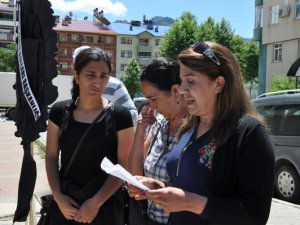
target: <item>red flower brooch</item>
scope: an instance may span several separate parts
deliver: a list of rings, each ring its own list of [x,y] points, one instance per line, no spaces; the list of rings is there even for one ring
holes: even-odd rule
[[[213,142],[208,143],[210,144],[205,145],[201,148],[198,150],[199,156],[198,163],[199,165],[203,165],[209,169],[213,168],[212,167],[213,156],[217,148],[217,145]]]

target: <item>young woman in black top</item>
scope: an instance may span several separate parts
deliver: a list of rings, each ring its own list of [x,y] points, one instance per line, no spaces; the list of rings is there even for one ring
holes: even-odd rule
[[[116,198],[115,194],[120,187],[122,183],[119,179],[108,175],[100,169],[100,164],[103,158],[107,157],[114,163],[118,163],[127,169],[129,151],[130,151],[133,139],[133,125],[130,113],[128,109],[122,106],[118,105],[111,106],[109,102],[101,96],[105,89],[108,82],[111,69],[111,62],[107,53],[100,49],[92,47],[80,52],[77,56],[74,63],[74,77],[72,93],[72,100],[65,101],[56,103],[51,110],[48,124],[46,154],[46,168],[48,179],[54,198],[55,202],[52,207],[52,211],[50,224],[54,225],[77,224],[81,223],[100,224],[108,224],[104,222],[109,221],[113,224],[120,224],[114,221],[119,215],[109,215],[108,212],[115,202]],[[85,138],[66,176],[63,176],[73,153],[82,135],[98,115],[105,110],[104,118],[96,122]],[[66,106],[68,106],[70,115],[67,121],[63,122],[66,112]],[[61,154],[61,166],[59,169],[59,156]]]

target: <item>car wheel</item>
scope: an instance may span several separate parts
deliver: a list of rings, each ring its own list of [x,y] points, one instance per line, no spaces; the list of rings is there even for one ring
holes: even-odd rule
[[[299,203],[300,201],[300,181],[299,176],[295,170],[292,167],[288,166],[280,166],[276,172],[275,181],[275,188],[278,198],[289,202],[295,203]]]
[[[17,111],[15,107],[11,107],[13,108],[9,108],[6,113],[7,117],[12,120],[15,121],[16,119],[16,111]]]

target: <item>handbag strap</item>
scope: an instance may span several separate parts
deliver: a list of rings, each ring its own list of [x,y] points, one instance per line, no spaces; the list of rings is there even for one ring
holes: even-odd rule
[[[108,105],[94,120],[90,126],[87,129],[81,137],[76,147],[76,148],[73,153],[66,169],[63,175],[63,179],[64,179],[69,171],[70,168],[83,142],[86,136],[91,129],[97,122],[102,120],[104,116],[107,111],[107,109],[112,105]]]

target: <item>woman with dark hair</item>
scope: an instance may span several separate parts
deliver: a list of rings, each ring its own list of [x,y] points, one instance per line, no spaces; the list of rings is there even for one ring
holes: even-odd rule
[[[130,112],[127,108],[119,105],[111,105],[102,95],[106,88],[111,70],[111,60],[107,53],[98,48],[91,47],[83,50],[76,56],[74,64],[74,76],[71,100],[56,103],[51,109],[48,123],[46,153],[46,171],[55,202],[51,207],[52,211],[50,224],[55,225],[87,223],[94,224],[121,224],[122,220],[121,215],[111,215],[112,209],[117,203],[120,196],[119,189],[122,182],[116,178],[108,175],[100,169],[100,164],[103,158],[107,157],[114,163],[118,163],[127,169],[128,163],[128,156],[133,142],[133,125]],[[76,149],[83,135],[86,135],[76,153]],[[59,154],[61,157],[59,169]]]
[[[177,141],[176,135],[183,119],[187,115],[187,110],[185,104],[179,91],[181,81],[179,77],[179,63],[163,58],[154,59],[142,70],[141,77],[141,89],[144,95],[149,101],[149,105],[143,107],[139,116],[135,134],[134,142],[129,159],[129,168],[134,175],[146,176],[137,178],[150,188],[158,184],[165,185],[169,184],[170,180],[166,170],[166,159],[173,146]],[[148,206],[147,224],[166,224],[168,220],[169,215],[156,205],[149,201]],[[139,200],[147,198],[137,189],[131,186],[129,186],[129,195]],[[159,112],[161,119],[155,118],[154,111]],[[152,126],[145,138],[145,134],[149,125]],[[154,180],[160,180],[157,184],[150,184]]]
[[[224,46],[210,42],[200,42],[181,52],[179,56],[180,64],[180,77],[182,81],[180,91],[187,105],[188,111],[191,116],[183,125],[181,129],[182,139],[187,144],[172,149],[168,156],[167,163],[167,170],[173,186],[147,191],[147,196],[160,207],[171,214],[168,224],[173,225],[187,224],[192,225],[217,224],[244,225],[259,225],[266,224],[269,215],[273,190],[274,174],[274,155],[272,145],[267,131],[263,123],[258,117],[244,88],[239,65],[234,55]]]

